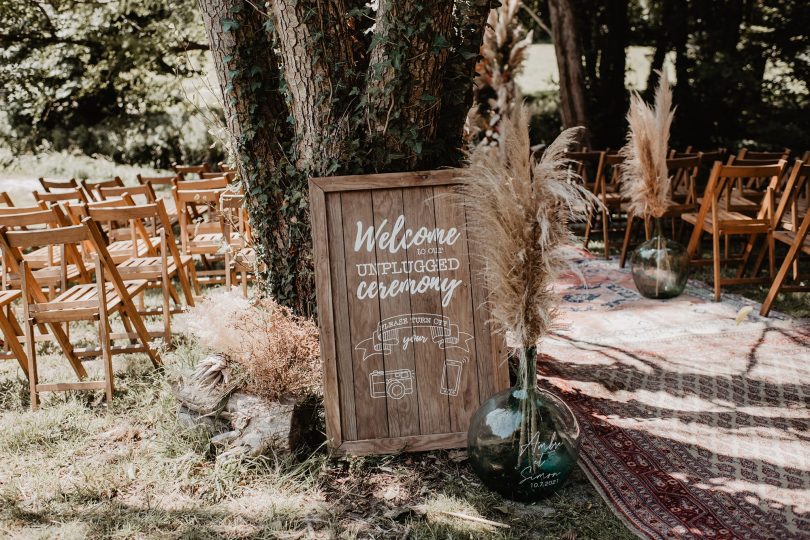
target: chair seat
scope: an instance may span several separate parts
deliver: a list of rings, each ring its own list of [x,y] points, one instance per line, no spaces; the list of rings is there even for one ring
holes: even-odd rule
[[[52,266],[58,266],[61,262],[61,250],[50,246],[44,246],[28,253],[24,254],[25,261],[29,264],[32,269],[37,269]]]
[[[717,213],[718,215],[718,227],[721,232],[730,232],[739,231],[747,233],[766,232],[770,231],[770,225],[767,219],[754,219],[742,213],[719,209]],[[697,227],[698,213],[694,212],[688,212],[681,215],[683,220]],[[703,230],[710,232],[713,230],[713,221],[711,213],[707,212],[702,225]]]
[[[784,214],[781,223],[781,227],[786,230],[793,230],[793,214],[792,210],[787,210]],[[797,212],[796,221],[801,222],[807,212],[807,208],[804,208],[800,205]]]
[[[189,241],[187,245],[187,251],[190,253],[215,254],[219,252],[222,248],[223,242],[223,233],[205,233],[193,236]],[[238,233],[235,232],[231,234],[231,245],[234,246],[242,241]]]
[[[62,273],[61,266],[50,266],[31,271],[34,277],[40,285],[45,286],[59,285],[62,281]],[[73,281],[80,277],[81,273],[78,265],[72,264],[66,266],[65,271],[66,277],[66,281]],[[7,275],[12,286],[18,286],[20,282],[20,278],[19,274],[16,273]],[[84,268],[86,272],[92,273],[95,269],[85,264]]]
[[[793,245],[796,239],[796,232],[792,231],[776,231],[773,233],[774,239],[788,245]],[[810,235],[805,237],[804,241],[800,247],[803,252],[810,255]]]
[[[145,256],[148,252],[150,243],[152,248],[155,249],[160,245],[160,238],[156,237],[149,237],[149,245],[141,238],[137,238],[137,246],[133,246],[133,239],[115,241],[110,243],[107,248],[110,255],[115,263],[119,264],[130,258],[135,256],[140,257]],[[134,249],[137,248],[137,255]]]
[[[162,275],[162,257],[158,256],[152,257],[135,257],[128,259],[117,266],[120,275],[125,279],[150,279],[148,280],[160,279]],[[167,260],[167,273],[170,278],[176,276],[177,268],[173,258],[169,257]],[[181,260],[182,264],[187,264],[191,260],[191,256],[181,256]]]
[[[89,284],[85,284],[75,285],[60,294],[54,299],[46,304],[54,304],[66,302],[79,302],[96,301],[98,297],[97,285],[93,283]],[[105,288],[108,310],[113,310],[119,306],[122,302],[112,283],[106,283]],[[146,288],[147,280],[128,280],[123,282],[127,292],[131,297],[139,293]]]
[[[14,289],[8,290],[0,290],[0,307],[4,307],[9,304],[20,298],[22,294],[20,290]]]
[[[607,207],[612,208],[621,208],[624,201],[624,199],[620,193],[611,193],[609,192],[605,194],[604,198],[600,195],[599,197]]]

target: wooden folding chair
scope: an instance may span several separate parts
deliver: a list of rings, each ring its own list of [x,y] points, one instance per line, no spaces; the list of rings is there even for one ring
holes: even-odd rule
[[[159,221],[163,227],[159,230],[160,250],[158,256],[131,257],[116,265],[123,279],[146,280],[148,288],[160,288],[162,293],[162,308],[158,310],[142,308],[138,311],[142,316],[155,315],[163,315],[164,331],[150,333],[150,337],[163,337],[165,343],[171,343],[171,314],[182,312],[180,300],[172,285],[172,279],[177,278],[184,293],[187,305],[194,306],[194,301],[191,287],[193,283],[196,293],[200,293],[196,278],[193,258],[189,256],[180,256],[172,230],[168,220],[163,201],[160,200],[153,204],[110,207],[88,207],[88,213],[90,218],[97,222],[114,220],[130,222],[130,226],[134,226],[133,222]],[[172,309],[169,302],[174,302],[176,308]],[[128,199],[128,195],[124,193],[124,200]],[[140,227],[138,231],[143,231],[145,227]]]
[[[107,242],[107,250],[115,263],[119,264],[132,257],[157,256],[160,239],[157,234],[151,235],[142,222],[136,221],[122,226],[123,221],[112,218],[106,223],[100,223],[104,235]],[[131,206],[135,204],[131,197],[128,201],[122,197],[112,197],[102,201],[68,206],[68,211],[74,224],[78,224],[89,215],[89,210],[125,206]]]
[[[76,281],[83,283],[89,283],[91,270],[87,266],[80,252],[71,245],[65,246],[60,250],[55,250],[51,243],[23,255],[34,276],[42,286],[47,288],[49,297],[54,297],[58,290],[65,290],[68,283]],[[60,207],[56,206],[20,214],[0,214],[0,225],[9,229],[29,230],[33,227],[39,227],[39,230],[53,230],[71,224]],[[9,253],[3,252],[4,263],[2,277],[2,290],[20,287],[20,275],[10,270]]]
[[[110,180],[90,181],[84,178],[81,182],[81,185],[90,201],[97,201],[102,200],[98,192],[98,188],[123,187],[125,182],[119,177],[117,176]]]
[[[42,187],[43,191],[47,193],[54,189],[61,190],[68,190],[80,188],[76,180],[72,178],[66,181],[52,180],[40,177],[39,182]]]
[[[715,162],[701,203],[696,213],[684,213],[681,219],[695,226],[687,249],[693,264],[703,264],[710,261],[713,265],[715,299],[720,300],[721,286],[767,282],[773,276],[775,263],[773,229],[771,223],[772,193],[777,185],[784,167],[784,162],[774,165],[754,167],[728,166]],[[761,278],[755,276],[726,278],[721,277],[721,266],[725,263],[735,261],[742,263],[745,255],[733,258],[729,257],[729,237],[733,235],[752,236],[765,235],[769,257],[769,276]],[[729,210],[723,196],[729,184],[752,177],[767,177],[771,178],[768,188],[769,196],[766,196],[756,217]],[[712,261],[696,258],[700,247],[701,236],[705,231],[712,236]],[[721,252],[720,245],[721,238],[726,238],[725,253]]]
[[[257,259],[255,250],[251,245],[251,233],[245,210],[243,206],[244,194],[232,194],[225,192],[220,199],[220,218],[222,226],[222,236],[228,243],[224,251],[225,258],[226,278],[225,286],[229,291],[232,286],[234,272],[240,275],[241,288],[244,296],[248,297],[248,280],[251,275],[255,277],[257,266]]]
[[[675,236],[675,220],[680,221],[680,217],[687,212],[693,212],[697,210],[695,185],[701,157],[699,155],[692,157],[671,158],[667,160],[668,174],[672,177],[670,203],[661,219],[672,219],[673,223],[672,232]],[[620,258],[620,267],[624,268],[635,224],[639,219],[627,210],[627,220],[624,238]],[[644,223],[645,238],[650,239],[650,222],[645,218]]]
[[[216,179],[177,182],[173,190],[180,227],[181,250],[184,255],[199,256],[204,268],[196,272],[201,283],[208,284],[224,283],[227,270],[214,270],[213,259],[222,257],[226,245],[218,213],[220,198],[227,188],[227,181],[223,176]]]
[[[37,202],[46,203],[54,203],[67,201],[76,202],[82,202],[86,203],[90,201],[84,191],[80,188],[72,188],[57,192],[49,192],[41,193],[37,191],[33,191],[34,198]]]
[[[605,259],[610,259],[610,232],[622,230],[618,227],[611,226],[612,221],[611,216],[622,214],[622,197],[619,191],[617,180],[618,176],[618,166],[625,160],[624,156],[616,154],[604,154],[601,169],[594,185],[593,193],[603,204],[598,211],[601,215],[601,226],[596,226],[600,220],[591,215],[586,223],[584,245],[587,250],[593,232],[602,232]]]
[[[156,185],[166,185],[170,188],[177,182],[182,181],[178,175],[163,177],[144,177],[138,175],[139,186],[130,186],[123,188],[101,188],[102,197],[120,196],[125,191],[134,197],[143,197],[145,203],[151,203],[156,202],[158,198],[162,198],[164,200],[166,211],[173,226],[178,223],[177,211],[174,199],[170,192],[165,196],[159,197],[153,186]]]
[[[85,390],[104,389],[108,403],[112,398],[114,383],[111,358],[113,354],[143,352],[147,354],[155,367],[161,366],[160,354],[150,346],[148,332],[132,301],[132,296],[137,294],[147,285],[145,280],[123,281],[105,248],[101,231],[91,219],[86,218],[81,225],[38,231],[10,231],[0,227],[0,243],[5,251],[11,254],[12,265],[21,274],[25,340],[32,410],[39,405],[39,393],[46,391]],[[74,285],[52,300],[47,299],[24,259],[22,250],[43,244],[78,245],[89,241],[95,249],[95,283]],[[34,329],[38,325],[47,325],[79,378],[81,382],[40,384],[38,375]],[[83,320],[97,320],[100,347],[78,349],[71,344],[61,325]],[[105,377],[103,381],[85,381],[87,374],[79,358],[101,356],[104,367]],[[119,315],[128,331],[122,334],[111,334],[108,316],[115,313]],[[136,340],[140,343],[115,347],[111,342],[116,339]]]
[[[810,164],[797,159],[791,170],[787,185],[772,219],[774,240],[790,246],[787,253],[762,304],[760,314],[767,317],[779,292],[809,292],[810,286],[799,285],[799,259],[803,253],[810,256],[810,238],[808,234],[810,227],[810,214],[807,207],[807,200],[802,197],[810,181]],[[762,250],[755,264],[755,273],[762,263],[763,253]],[[753,243],[746,246],[747,254],[753,251]],[[793,284],[788,284],[788,278],[792,278]]]
[[[734,185],[730,184],[726,187],[727,209],[753,215],[759,211],[765,193],[765,189],[771,178],[753,178],[737,179]],[[725,164],[743,167],[753,167],[779,164],[782,160],[778,158],[739,158],[731,155]],[[776,186],[777,192],[781,191],[780,186]]]

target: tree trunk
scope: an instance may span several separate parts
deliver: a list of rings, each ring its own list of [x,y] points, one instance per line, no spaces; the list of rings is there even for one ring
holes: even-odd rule
[[[626,129],[625,115],[629,105],[628,92],[625,86],[626,48],[629,39],[628,0],[612,0],[604,13],[607,32],[601,30],[598,38],[600,55],[598,84],[594,88],[591,116],[595,137],[602,145],[617,148],[624,144]],[[598,112],[599,118],[595,118]]]
[[[461,157],[462,129],[472,95],[473,70],[491,0],[438,0],[427,4],[411,0],[380,0],[376,13],[361,0],[271,0],[268,13],[259,12],[251,0],[199,0],[225,100],[227,125],[234,139],[260,258],[267,265],[266,289],[278,302],[305,316],[315,314],[307,184],[309,177],[429,168],[458,164]]]
[[[581,46],[573,8],[571,0],[549,0],[549,9],[553,38],[560,79],[560,95],[562,119],[565,128],[588,125],[586,112],[585,83],[583,74]]]

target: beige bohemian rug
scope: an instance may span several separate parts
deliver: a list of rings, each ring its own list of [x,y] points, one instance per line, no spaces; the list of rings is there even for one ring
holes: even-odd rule
[[[579,419],[583,431],[580,463],[601,494],[633,531],[646,538],[710,538],[715,539],[810,538],[810,321],[798,321],[776,314],[769,318],[757,317],[758,305],[739,297],[725,296],[721,303],[712,302],[710,290],[692,282],[683,296],[667,301],[647,300],[638,295],[628,271],[619,269],[616,263],[579,255],[575,264],[581,276],[569,275],[558,284],[563,300],[560,319],[564,327],[542,344],[541,377],[561,391]],[[744,306],[753,306],[752,313],[738,324],[736,318]]]

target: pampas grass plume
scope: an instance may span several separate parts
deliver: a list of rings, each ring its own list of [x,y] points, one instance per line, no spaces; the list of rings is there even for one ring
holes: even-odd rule
[[[530,150],[527,108],[522,105],[513,108],[511,115],[504,121],[501,143],[498,147],[477,146],[471,153],[461,189],[462,200],[467,209],[468,225],[484,263],[484,272],[489,292],[488,300],[493,319],[523,347],[533,346],[551,327],[556,312],[557,298],[553,291],[553,283],[560,270],[565,267],[564,247],[574,241],[568,225],[570,221],[583,219],[598,202],[573,173],[574,168],[564,154],[576,140],[581,128],[564,130],[537,161]]]
[[[672,107],[672,94],[666,70],[661,71],[653,108],[645,102],[636,92],[631,97],[627,118],[629,126],[626,145],[619,152],[626,158],[620,167],[621,179],[620,193],[628,202],[628,210],[637,216],[662,217],[670,203],[669,196],[671,182],[666,165],[670,127],[675,113]]]

